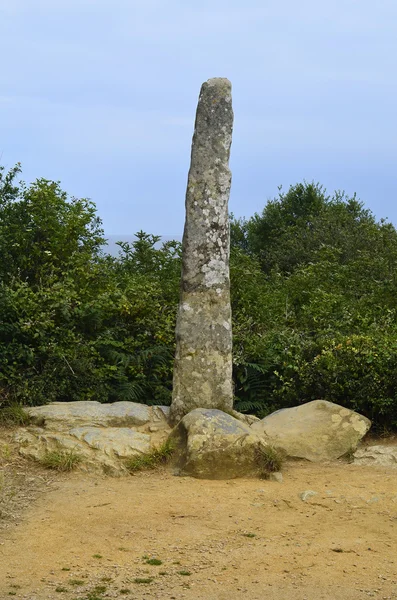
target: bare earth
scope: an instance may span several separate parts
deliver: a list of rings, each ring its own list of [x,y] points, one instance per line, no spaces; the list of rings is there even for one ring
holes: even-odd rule
[[[284,483],[250,479],[227,481],[206,481],[175,477],[164,471],[117,479],[82,474],[54,475],[41,471],[24,461],[13,462],[13,477],[23,477],[26,485],[15,484],[15,512],[0,512],[0,598],[22,600],[99,600],[107,598],[146,599],[208,599],[347,600],[371,597],[385,599],[397,598],[397,471],[378,467],[361,467],[340,462],[326,465],[292,462],[284,467]],[[318,492],[304,502],[299,496],[306,490]],[[162,560],[162,565],[148,565],[145,557]],[[31,502],[23,509],[23,497]]]

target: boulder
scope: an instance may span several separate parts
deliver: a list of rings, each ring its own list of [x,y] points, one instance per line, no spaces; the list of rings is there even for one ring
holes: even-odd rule
[[[62,431],[49,431],[36,427],[19,430],[15,437],[15,441],[20,444],[20,454],[40,461],[50,452],[72,452],[79,455],[82,459],[79,468],[86,470],[104,470],[113,474],[121,473],[125,471],[122,459],[136,456],[140,454],[150,452],[151,442],[150,436],[127,428],[103,428],[88,427],[74,428],[68,432]]]
[[[260,421],[252,424],[251,429],[257,434],[266,436],[269,443],[283,450],[289,457],[302,458],[314,462],[320,462],[336,459],[356,448],[358,443],[370,428],[371,422],[365,417],[353,411],[333,403],[322,400],[317,400],[295,407],[281,410],[271,414]]]
[[[197,478],[210,479],[227,479],[258,475],[261,467],[258,463],[258,454],[266,445],[264,437],[256,433],[246,424],[228,414],[216,409],[194,409],[181,420],[171,433],[170,438],[176,444],[176,465],[177,473],[181,475],[189,475]]]
[[[125,459],[144,453],[150,452],[151,448],[158,446],[167,438],[171,430],[168,424],[168,420],[170,408],[163,406],[151,406],[130,402],[117,402],[113,404],[103,404],[93,401],[80,401],[65,403],[58,402],[43,406],[25,409],[32,418],[32,425],[17,432],[15,440],[20,446],[20,454],[40,461],[48,452],[57,451],[65,452],[72,451],[80,455],[82,459],[77,468],[84,470],[104,470],[108,473],[115,474],[126,472],[124,464]]]
[[[67,430],[73,427],[85,426],[108,427],[130,427],[161,422],[166,423],[169,413],[169,407],[154,407],[132,402],[122,401],[111,404],[104,404],[94,401],[78,401],[74,402],[55,402],[44,406],[24,408],[31,417],[32,422],[49,430]]]
[[[360,465],[381,466],[388,467],[397,468],[397,445],[389,446],[375,445],[360,448],[353,454],[353,463]]]

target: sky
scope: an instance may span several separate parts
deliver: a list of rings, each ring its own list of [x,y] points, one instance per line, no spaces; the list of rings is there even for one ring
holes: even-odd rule
[[[192,2],[188,0],[0,0],[0,164],[10,167],[21,161],[25,182],[40,177],[59,181],[70,195],[94,200],[108,236],[129,236],[139,230],[163,236],[182,236],[184,219],[184,201],[196,106],[201,83],[212,77],[227,77],[232,81],[235,119],[231,158],[232,182],[230,209],[236,216],[252,216],[282,189],[304,180],[320,182],[331,192],[344,189],[349,196],[355,193],[378,218],[386,217],[397,226],[397,1],[393,0],[204,0]]]

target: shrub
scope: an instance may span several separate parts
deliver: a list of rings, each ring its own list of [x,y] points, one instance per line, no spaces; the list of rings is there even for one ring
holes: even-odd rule
[[[305,361],[302,365],[300,375],[302,395],[308,399],[322,398],[342,405],[362,413],[374,421],[377,426],[397,427],[397,383],[395,375],[397,368],[397,336],[391,332],[386,332],[369,335],[360,335],[340,336],[325,344],[323,348],[310,360]]]

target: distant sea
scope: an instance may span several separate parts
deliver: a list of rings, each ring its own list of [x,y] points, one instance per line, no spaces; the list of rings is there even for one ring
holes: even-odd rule
[[[120,247],[116,245],[118,241],[132,243],[136,239],[135,236],[117,235],[111,235],[107,236],[105,235],[108,241],[107,245],[103,246],[104,251],[108,253],[113,256],[118,256],[120,249]],[[182,242],[182,236],[174,236],[162,236],[161,240],[157,246],[161,246],[161,244],[167,241],[174,240]]]

